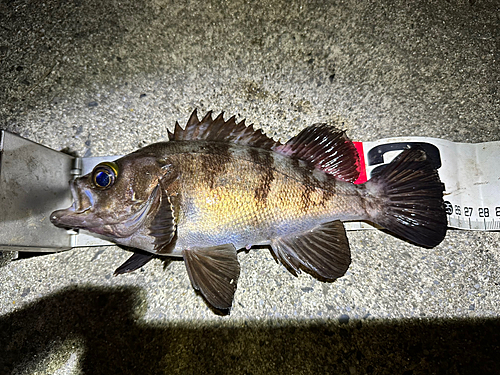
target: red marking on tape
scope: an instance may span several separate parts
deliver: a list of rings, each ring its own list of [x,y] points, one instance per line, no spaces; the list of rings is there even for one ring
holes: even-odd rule
[[[356,148],[358,152],[360,161],[360,165],[358,167],[359,173],[360,171],[359,176],[357,180],[353,182],[355,183],[353,184],[359,184],[364,183],[367,181],[367,177],[365,160],[363,148],[363,143],[361,142],[353,142],[353,143]]]

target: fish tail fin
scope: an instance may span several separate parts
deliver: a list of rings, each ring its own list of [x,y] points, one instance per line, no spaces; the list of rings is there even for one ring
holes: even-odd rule
[[[444,239],[447,229],[447,220],[443,198],[444,186],[441,182],[438,173],[429,160],[427,155],[422,149],[412,148],[404,151],[389,164],[366,183],[366,188],[382,205],[382,209],[371,212],[370,220],[384,227],[396,235],[421,246],[430,248],[436,246]]]

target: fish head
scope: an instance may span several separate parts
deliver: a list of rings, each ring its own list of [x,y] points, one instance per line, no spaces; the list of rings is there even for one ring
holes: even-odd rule
[[[51,222],[58,227],[77,229],[83,229],[106,237],[117,238],[123,238],[131,235],[144,224],[150,212],[156,209],[159,203],[159,182],[169,170],[170,164],[164,160],[160,163],[155,156],[131,154],[112,162],[106,162],[98,164],[91,173],[71,181],[70,185],[73,198],[73,203],[71,207],[53,212],[50,217]]]

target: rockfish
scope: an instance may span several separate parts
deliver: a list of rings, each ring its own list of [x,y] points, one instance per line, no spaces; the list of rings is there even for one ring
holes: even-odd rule
[[[177,122],[173,133],[168,132],[169,141],[150,145],[112,162],[101,163],[89,174],[70,182],[74,203],[70,208],[53,212],[49,220],[58,227],[84,229],[114,242],[137,250],[129,260],[116,270],[115,274],[129,272],[141,267],[155,256],[183,257],[191,283],[214,309],[227,313],[231,307],[240,272],[237,251],[267,244],[276,259],[295,275],[303,271],[322,281],[332,281],[344,275],[350,264],[351,259],[348,241],[342,221],[363,220],[378,224],[398,236],[422,247],[434,247],[444,239],[448,227],[443,201],[443,185],[423,149],[406,149],[381,171],[364,184],[352,184],[359,176],[359,156],[353,144],[342,131],[324,124],[316,124],[306,128],[285,143],[278,142],[242,122],[237,123],[234,116],[225,122],[222,113],[213,120],[210,111],[200,122],[195,110],[183,130]]]

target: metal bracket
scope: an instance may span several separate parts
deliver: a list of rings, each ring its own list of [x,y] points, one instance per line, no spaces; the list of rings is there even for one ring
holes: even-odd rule
[[[70,206],[72,202],[68,181],[91,171],[95,165],[104,160],[114,160],[120,156],[81,158],[74,157],[51,149],[6,131],[0,129],[0,251],[58,252],[75,247],[113,245],[112,243],[92,236],[82,231],[78,232],[65,230],[54,226],[50,223],[49,216],[54,210]]]

